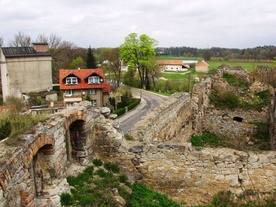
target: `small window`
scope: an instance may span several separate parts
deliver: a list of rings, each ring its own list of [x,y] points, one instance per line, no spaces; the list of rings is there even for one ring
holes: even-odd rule
[[[77,77],[67,77],[66,80],[66,85],[73,85],[78,84],[78,80]]]
[[[68,96],[72,96],[74,92],[73,91],[72,89],[68,90],[65,90],[65,95]]]
[[[66,107],[72,107],[73,105],[73,103],[71,102],[67,102],[66,105]]]
[[[97,104],[97,100],[92,100],[91,102],[93,106],[96,106]]]
[[[100,77],[98,76],[91,76],[89,77],[88,78],[88,84],[99,84],[100,82]]]
[[[89,94],[94,95],[96,94],[96,89],[90,89],[89,92]]]

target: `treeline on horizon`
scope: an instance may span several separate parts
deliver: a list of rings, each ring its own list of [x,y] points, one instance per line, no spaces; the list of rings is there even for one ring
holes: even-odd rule
[[[184,47],[159,47],[155,48],[157,56],[163,56],[167,55],[177,57],[184,57],[188,58],[201,57],[207,60],[209,60],[212,58],[222,58],[225,60],[235,59],[254,60],[273,60],[276,56],[276,47],[274,46],[261,46],[253,48],[241,49],[234,48],[232,49],[226,48],[214,47],[207,49],[200,49],[192,47],[188,47],[182,46]]]

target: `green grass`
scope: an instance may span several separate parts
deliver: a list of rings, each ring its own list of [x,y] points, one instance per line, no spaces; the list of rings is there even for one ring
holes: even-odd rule
[[[179,207],[180,205],[173,201],[167,196],[159,193],[141,184],[130,184],[127,176],[123,174],[119,174],[119,167],[111,162],[103,163],[103,167],[98,165],[100,160],[96,159],[94,160],[97,165],[88,167],[81,173],[76,176],[70,176],[66,178],[71,187],[71,193],[62,193],[60,197],[62,206],[72,206],[85,207],[89,206],[110,207],[118,206],[115,200],[113,195],[114,189],[117,189],[120,196],[125,199],[126,203],[125,207],[156,207],[154,206],[163,207]]]
[[[209,132],[203,132],[202,135],[196,136],[198,135],[193,135],[191,139],[192,146],[199,147],[218,147],[219,143],[221,140],[221,138],[214,134]]]
[[[249,71],[250,71],[254,70],[256,66],[261,66],[259,65],[266,66],[273,66],[273,63],[261,62],[254,62],[238,61],[207,61],[209,65],[210,69],[214,69],[217,68],[223,64],[230,65],[228,66],[235,67],[241,67]]]

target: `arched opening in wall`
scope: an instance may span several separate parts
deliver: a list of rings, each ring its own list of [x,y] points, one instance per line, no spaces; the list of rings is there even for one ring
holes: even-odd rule
[[[34,194],[36,198],[36,199],[43,198],[44,198],[44,190],[48,188],[46,186],[51,185],[52,181],[52,179],[55,175],[54,176],[55,172],[54,166],[51,166],[51,156],[49,155],[52,155],[54,151],[53,146],[49,144],[50,145],[45,145],[39,149],[33,158],[30,168],[31,171],[30,174],[34,183]]]
[[[82,120],[77,120],[71,124],[69,128],[69,132],[67,134],[67,156],[69,161],[75,161],[81,163],[83,162],[87,155],[86,152],[86,139],[84,127],[85,122]]]
[[[232,119],[234,120],[232,121],[243,122],[243,118],[241,117],[236,116]]]

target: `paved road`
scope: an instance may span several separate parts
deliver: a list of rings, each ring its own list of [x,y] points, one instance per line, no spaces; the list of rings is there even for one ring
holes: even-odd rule
[[[119,118],[118,119],[120,123],[120,127],[125,134],[129,132],[133,125],[138,122],[141,118],[151,111],[156,107],[163,103],[164,101],[168,99],[168,97],[156,94],[142,90],[138,89],[132,89],[132,92],[133,96],[142,98],[140,104],[136,109],[129,112],[125,115]]]

